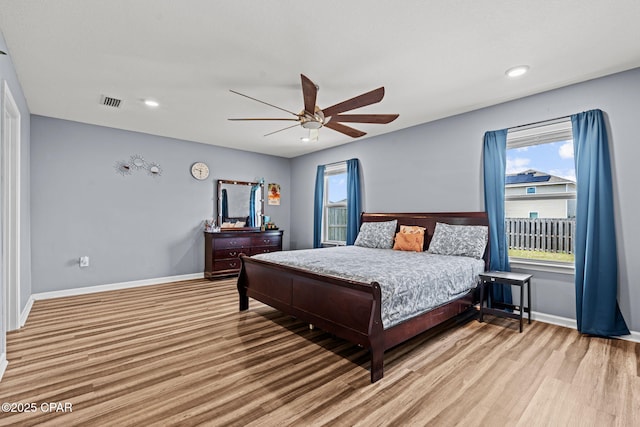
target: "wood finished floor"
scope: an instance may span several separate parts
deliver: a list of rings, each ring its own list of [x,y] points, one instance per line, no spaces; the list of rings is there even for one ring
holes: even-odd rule
[[[435,336],[421,336],[385,353],[385,378],[370,385],[367,352],[251,300],[249,312],[238,313],[235,280],[210,281],[196,280],[177,283],[35,302],[25,328],[7,334],[8,367],[0,384],[0,402],[37,403],[37,413],[0,413],[0,425],[112,425],[116,426],[177,425],[298,426],[315,425],[342,426],[358,425],[501,426],[633,426],[640,420],[640,344],[582,336],[573,330],[537,322],[525,326],[523,334],[518,333],[516,321],[488,316],[486,324],[473,321]],[[46,402],[71,402],[72,413],[42,413],[40,405]]]

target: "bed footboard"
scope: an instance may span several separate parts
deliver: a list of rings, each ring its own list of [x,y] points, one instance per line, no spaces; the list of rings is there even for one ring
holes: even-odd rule
[[[344,339],[369,349],[371,354],[371,381],[375,382],[383,377],[384,338],[381,316],[381,287],[375,282],[369,284],[320,275],[296,268],[274,264],[241,255],[242,266],[237,285],[239,296],[239,307],[241,311],[248,309],[250,297]]]

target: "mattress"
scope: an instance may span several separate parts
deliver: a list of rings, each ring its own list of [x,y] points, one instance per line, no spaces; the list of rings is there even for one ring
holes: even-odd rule
[[[384,328],[389,328],[413,317],[452,300],[467,292],[479,284],[479,274],[485,270],[485,260],[461,256],[439,255],[426,252],[414,252],[368,248],[356,246],[341,246],[339,247],[286,251],[255,255],[254,258],[310,271],[315,273],[368,283],[375,281],[380,285],[382,293],[381,315]]]

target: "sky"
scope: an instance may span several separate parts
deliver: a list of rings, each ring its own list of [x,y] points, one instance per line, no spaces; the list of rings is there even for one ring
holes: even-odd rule
[[[342,173],[344,174],[329,175],[328,180],[328,199],[330,203],[346,200],[347,196],[347,188],[346,183],[347,173]]]
[[[570,180],[575,181],[575,166],[573,154],[573,141],[563,141],[537,145],[507,150],[506,174],[522,172],[528,169],[533,169]]]

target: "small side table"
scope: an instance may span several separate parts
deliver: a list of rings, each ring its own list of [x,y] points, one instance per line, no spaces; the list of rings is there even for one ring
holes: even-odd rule
[[[490,314],[501,317],[519,319],[520,325],[520,332],[523,332],[523,313],[528,312],[528,323],[531,324],[531,274],[525,274],[497,271],[490,271],[479,274],[481,282],[480,293],[480,306],[479,321],[483,323],[483,314]],[[494,283],[512,285],[520,287],[520,306],[505,303],[493,302],[491,296],[491,288]],[[527,306],[524,305],[524,291],[525,285],[527,288]],[[487,296],[487,307],[484,307],[485,293]],[[516,310],[520,313],[515,314],[509,310]]]

